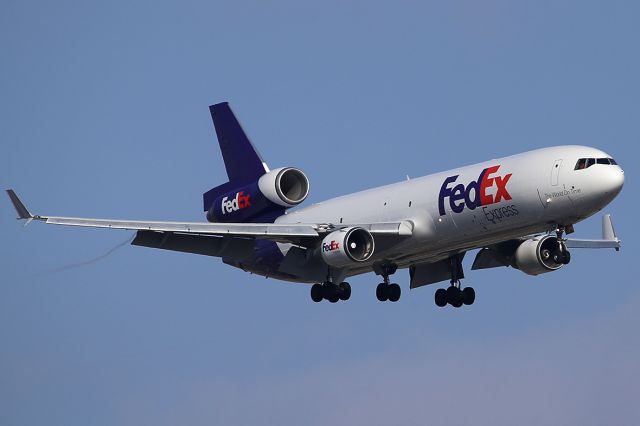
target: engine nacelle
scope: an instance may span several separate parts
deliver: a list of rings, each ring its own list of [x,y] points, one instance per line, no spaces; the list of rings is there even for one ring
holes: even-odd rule
[[[305,174],[298,169],[288,167],[276,169],[264,174],[256,181],[237,186],[227,183],[212,189],[204,194],[204,203],[207,209],[207,221],[212,222],[248,222],[260,217],[264,220],[271,221],[275,217],[284,214],[284,210],[294,206],[305,200],[309,191],[309,181]]]
[[[322,258],[328,265],[336,267],[344,267],[357,263],[366,261],[373,255],[375,247],[374,239],[370,232],[363,228],[357,227],[351,227],[335,231],[327,235],[323,240],[321,246],[321,254]]]
[[[281,206],[288,207],[292,207],[299,204],[305,200],[309,192],[309,181],[306,175],[300,169],[289,167],[285,167],[272,170],[259,178],[258,182],[258,186],[262,194],[270,201]]]
[[[537,275],[557,270],[564,265],[555,261],[553,254],[558,248],[558,242],[555,237],[547,235],[526,240],[516,249],[514,258],[515,266],[523,272],[530,275]]]

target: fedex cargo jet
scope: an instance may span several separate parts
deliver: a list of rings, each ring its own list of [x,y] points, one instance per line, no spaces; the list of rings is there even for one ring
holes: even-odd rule
[[[532,276],[557,270],[571,261],[571,248],[620,248],[620,241],[616,235],[609,214],[602,217],[602,239],[572,239],[565,236],[574,232],[574,224],[599,212],[619,194],[625,181],[623,171],[611,156],[597,149],[583,146],[560,146],[535,150],[347,195],[287,212],[305,200],[309,192],[309,180],[302,170],[292,167],[270,169],[251,143],[227,103],[219,103],[210,109],[229,181],[204,193],[203,204],[207,222],[169,222],[58,217],[31,214],[12,189],[7,191],[20,219],[43,221],[50,224],[136,230],[133,245],[219,257],[225,263],[255,274],[287,281],[311,284],[310,293],[314,302],[348,300],[352,292],[347,277],[372,272],[382,277],[375,290],[378,301],[399,301],[402,288],[389,279],[399,269],[409,269],[410,289],[441,282],[450,284],[435,291],[435,305],[460,307],[474,303],[475,290],[460,284],[464,275],[462,263],[466,252],[479,248],[471,269],[512,267]]]

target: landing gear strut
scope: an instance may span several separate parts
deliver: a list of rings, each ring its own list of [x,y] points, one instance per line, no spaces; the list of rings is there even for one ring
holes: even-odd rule
[[[397,269],[398,266],[391,264],[374,267],[375,272],[383,277],[383,282],[376,287],[376,296],[378,300],[382,302],[386,301],[397,302],[401,296],[401,287],[396,283],[390,283],[389,276],[393,274]]]
[[[462,288],[461,284],[461,280],[464,276],[462,265],[462,255],[460,254],[450,257],[451,285],[446,289],[441,288],[436,291],[434,297],[436,306],[443,307],[449,304],[457,308],[461,307],[463,305],[470,305],[474,303],[475,299],[475,290],[471,287]]]

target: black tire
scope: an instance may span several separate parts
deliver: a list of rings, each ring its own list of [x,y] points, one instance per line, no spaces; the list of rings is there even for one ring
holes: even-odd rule
[[[340,291],[339,298],[344,301],[349,300],[349,299],[351,295],[351,287],[349,283],[347,282],[343,282],[339,284]]]
[[[571,259],[571,255],[570,252],[565,249],[564,254],[564,258],[562,263],[565,265],[569,264]]]
[[[340,299],[338,295],[336,294],[334,294],[327,298],[327,299],[329,302],[334,303],[338,302]]]
[[[450,286],[446,291],[447,295],[447,302],[453,306],[457,308],[461,307],[463,303],[462,300],[462,296],[461,292],[458,288],[454,286]]]
[[[389,301],[394,302],[395,302],[399,301],[401,294],[401,288],[397,283],[393,283],[388,286],[388,297]]]
[[[475,290],[471,287],[467,287],[462,290],[462,299],[464,304],[467,305],[471,305],[474,303],[475,299]]]
[[[313,284],[311,288],[311,299],[315,302],[317,303],[322,301],[324,297],[323,296],[323,289],[321,284]]]
[[[384,283],[379,283],[376,289],[376,296],[378,300],[382,302],[387,301],[389,297],[388,292],[388,285]]]
[[[328,282],[326,282],[322,284],[322,294],[324,299],[329,300],[335,295],[337,298],[338,289],[337,285],[332,284],[334,283]]]
[[[435,301],[435,304],[439,307],[445,307],[447,304],[447,292],[445,289],[441,288],[436,290],[434,297]]]

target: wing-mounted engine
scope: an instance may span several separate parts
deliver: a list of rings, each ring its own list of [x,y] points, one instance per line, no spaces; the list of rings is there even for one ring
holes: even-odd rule
[[[511,266],[520,270],[529,275],[536,275],[557,270],[565,264],[569,263],[570,255],[565,246],[561,248],[556,237],[551,235],[543,235],[521,241],[519,240],[513,240],[504,242],[491,247],[480,250],[475,259],[472,269],[483,269],[504,266]]]
[[[561,261],[562,257],[558,255],[559,246],[557,238],[553,236],[547,235],[525,240],[519,245],[514,254],[514,259],[515,266],[523,272],[530,275],[537,275],[557,270],[561,268],[565,262]]]
[[[374,252],[375,246],[374,239],[370,232],[363,228],[359,227],[350,227],[335,231],[329,234],[324,238],[320,247],[322,259],[329,265],[335,267],[343,267],[366,261],[370,259]]]
[[[299,204],[305,200],[309,192],[309,181],[305,173],[296,168],[288,167],[273,170],[264,174],[252,183],[241,185],[235,185],[231,182],[222,185],[209,191],[204,195],[205,205],[207,205],[207,221],[212,222],[247,222],[258,220],[268,222],[283,214],[285,210]]]

